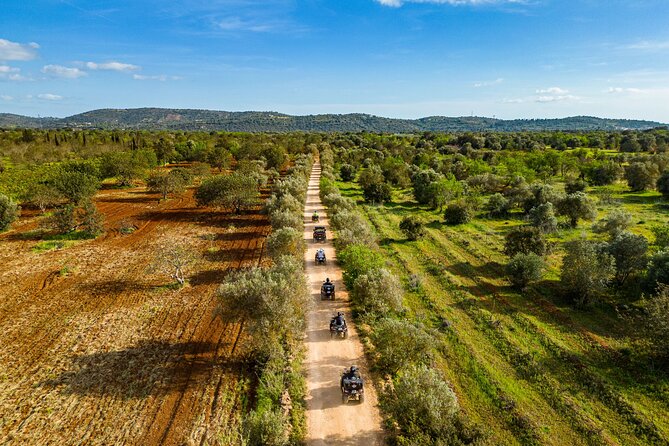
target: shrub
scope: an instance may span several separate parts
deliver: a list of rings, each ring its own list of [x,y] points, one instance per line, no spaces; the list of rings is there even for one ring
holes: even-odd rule
[[[404,233],[408,240],[414,241],[422,238],[425,234],[424,222],[416,216],[408,216],[403,218],[399,225],[399,229]]]
[[[432,198],[432,195],[430,185],[434,182],[443,177],[432,169],[417,170],[411,177],[414,197],[419,204],[428,204]]]
[[[657,225],[650,228],[655,238],[654,245],[659,247],[661,250],[669,246],[669,225]]]
[[[391,187],[388,183],[382,182],[380,183],[370,183],[363,187],[363,197],[367,202],[375,204],[382,204],[386,202],[390,202],[392,199],[392,191]]]
[[[657,289],[657,294],[649,298],[644,298],[641,303],[645,311],[641,323],[643,327],[646,337],[650,344],[652,352],[656,355],[664,359],[669,359],[669,287],[665,285],[660,285]]]
[[[73,231],[76,227],[75,207],[71,204],[67,204],[54,211],[44,222],[44,227],[55,230],[60,233],[67,233]]]
[[[571,297],[577,305],[587,305],[594,296],[603,292],[615,272],[615,263],[613,257],[606,252],[600,244],[583,238],[565,243],[565,253],[560,280],[566,294]]]
[[[269,254],[274,260],[284,255],[290,255],[298,257],[303,253],[306,247],[304,240],[303,233],[292,227],[283,227],[272,232],[267,238],[266,243]]]
[[[92,198],[100,187],[100,183],[97,177],[84,173],[76,171],[68,171],[60,169],[52,178],[49,183],[54,190],[74,205],[78,205],[83,202]]]
[[[473,219],[474,213],[470,205],[463,201],[460,201],[449,204],[444,212],[444,218],[447,224],[452,225],[462,224],[467,223]]]
[[[512,206],[512,202],[500,193],[496,193],[489,197],[486,209],[491,217],[503,217],[507,216]]]
[[[341,165],[339,173],[342,180],[347,182],[349,181],[353,181],[355,178],[357,171],[356,167],[350,164],[345,163]]]
[[[338,193],[331,193],[324,196],[323,203],[335,213],[343,211],[350,211],[355,208],[355,204],[353,200],[347,197],[344,197]]]
[[[244,435],[246,442],[249,446],[287,446],[289,443],[289,438],[288,421],[282,412],[280,408],[268,409],[253,410],[244,418],[243,427]]]
[[[423,326],[412,323],[405,319],[384,318],[375,324],[371,337],[377,353],[376,363],[379,369],[385,373],[395,374],[413,364],[425,363],[430,360],[432,347],[435,342],[432,336],[426,332]]]
[[[517,253],[510,261],[506,267],[507,274],[512,284],[520,288],[524,288],[530,283],[541,279],[545,268],[545,263],[542,257],[534,253],[525,254],[521,253]]]
[[[633,162],[625,168],[625,177],[631,190],[635,192],[643,191],[654,187],[659,174],[655,165],[651,163]]]
[[[557,232],[558,222],[554,212],[553,203],[547,202],[532,209],[529,214],[531,224],[545,234]]]
[[[338,259],[342,264],[344,270],[343,275],[343,279],[346,286],[349,290],[352,290],[356,279],[361,275],[373,269],[382,268],[384,264],[382,256],[377,252],[367,246],[358,244],[351,244],[344,249],[338,252]]]
[[[532,209],[540,205],[547,203],[557,203],[561,198],[560,194],[549,184],[543,183],[535,183],[530,188],[530,196],[522,202],[522,206],[525,212],[528,212]]]
[[[656,183],[657,190],[662,194],[664,198],[669,198],[669,170],[665,170],[662,174],[657,180]]]
[[[54,207],[64,198],[50,185],[42,183],[31,185],[26,196],[26,200],[35,206],[39,208],[42,213],[45,213],[47,209]]]
[[[292,228],[296,230],[301,230],[303,226],[303,219],[301,214],[299,215],[287,210],[280,210],[273,212],[269,215],[269,219],[273,229],[288,228]]]
[[[432,442],[436,439],[444,439],[450,436],[452,431],[455,417],[459,410],[457,398],[447,382],[441,376],[436,370],[422,365],[412,367],[404,371],[394,383],[393,388],[389,388],[381,395],[381,406],[386,412],[390,413],[397,422],[404,437],[408,439],[415,438],[421,438],[425,441],[420,444],[442,444]]]
[[[356,305],[365,313],[376,315],[386,314],[391,311],[397,312],[402,309],[402,286],[397,277],[384,268],[374,267],[357,276],[354,282],[351,294]]]
[[[646,276],[647,286],[650,290],[654,290],[659,285],[669,285],[669,250],[665,250],[658,252],[650,257]]]
[[[103,217],[98,211],[95,205],[92,201],[89,200],[84,203],[79,216],[80,223],[79,228],[91,237],[96,237],[104,232]]]
[[[9,227],[18,217],[20,213],[20,207],[12,200],[8,197],[0,193],[0,232],[1,232],[9,228]]]
[[[534,253],[540,256],[545,256],[548,252],[548,244],[543,234],[539,229],[534,227],[522,226],[510,231],[505,237],[505,247],[504,251],[507,256],[512,257],[519,253],[527,254]]]
[[[613,209],[607,216],[596,223],[593,228],[594,231],[600,233],[606,233],[613,238],[618,234],[628,229],[632,224],[632,215],[624,210],[620,209]]]

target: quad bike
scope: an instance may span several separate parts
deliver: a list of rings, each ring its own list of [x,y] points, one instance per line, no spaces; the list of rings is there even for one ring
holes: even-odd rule
[[[321,292],[320,290],[321,298],[322,299],[329,299],[334,300],[335,298],[335,287],[334,283],[330,282],[324,282],[321,287]]]
[[[321,248],[316,251],[315,258],[315,263],[318,264],[325,264],[326,262],[326,258],[325,251]]]
[[[314,242],[323,241],[323,242],[327,240],[326,231],[326,227],[324,226],[316,226],[313,231],[313,240]]]
[[[348,328],[343,316],[340,312],[339,314],[331,319],[329,328],[330,330],[331,338],[335,337],[335,336],[343,338],[347,338],[348,334]]]
[[[348,404],[349,400],[354,399],[360,402],[364,402],[364,383],[362,378],[356,373],[352,377],[348,370],[345,370],[340,381],[340,385],[342,396],[342,404]]]
[[[312,222],[319,222],[319,214],[315,212],[312,215]]]

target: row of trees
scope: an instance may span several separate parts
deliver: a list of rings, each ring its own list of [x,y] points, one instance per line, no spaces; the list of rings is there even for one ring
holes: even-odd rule
[[[334,181],[334,158],[331,150],[321,150],[322,175],[320,185],[321,198],[328,209],[331,225],[336,232],[335,247],[344,270],[343,277],[351,298],[356,316],[364,321],[363,327],[369,327],[365,332],[374,347],[372,358],[376,370],[391,377],[393,381],[386,386],[381,395],[381,406],[387,416],[397,427],[392,439],[399,444],[469,444],[484,437],[481,429],[471,424],[460,410],[456,396],[443,376],[432,367],[433,349],[438,345],[437,334],[416,321],[411,321],[405,316],[403,302],[403,288],[397,277],[389,271],[377,245],[373,230],[361,215],[354,202],[340,194]]]
[[[303,267],[305,244],[303,238],[303,212],[312,160],[312,155],[302,155],[297,157],[285,177],[274,182],[271,196],[264,205],[272,226],[272,232],[265,242],[272,261],[270,265],[256,267],[232,273],[221,286],[218,293],[220,302],[218,314],[226,320],[235,320],[243,324],[250,337],[254,353],[254,363],[258,378],[255,407],[244,417],[243,432],[248,445],[277,445],[298,444],[304,435],[304,404],[305,388],[300,366],[306,313],[309,300]],[[197,192],[198,201],[217,204],[238,210],[250,199],[248,192],[254,190],[257,194],[258,180],[248,173],[237,172],[231,175],[205,181]]]

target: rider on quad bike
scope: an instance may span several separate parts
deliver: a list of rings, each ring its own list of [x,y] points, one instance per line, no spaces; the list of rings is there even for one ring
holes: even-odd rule
[[[333,316],[330,322],[330,329],[331,337],[336,335],[340,335],[345,338],[347,337],[347,333],[348,329],[344,316],[342,312],[338,312],[337,315]]]

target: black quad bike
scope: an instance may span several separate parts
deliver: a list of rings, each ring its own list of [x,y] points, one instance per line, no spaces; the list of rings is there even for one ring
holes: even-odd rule
[[[341,390],[342,396],[342,403],[346,404],[353,399],[360,402],[364,402],[364,384],[363,379],[359,376],[355,376],[351,377],[345,373],[342,376],[340,383]]]
[[[321,293],[321,299],[327,299],[334,300],[335,298],[335,287],[334,283],[330,282],[324,282],[321,287],[320,295]]]
[[[348,328],[343,316],[335,316],[331,319],[329,328],[330,332],[331,338],[335,337],[347,338],[348,334]]]

